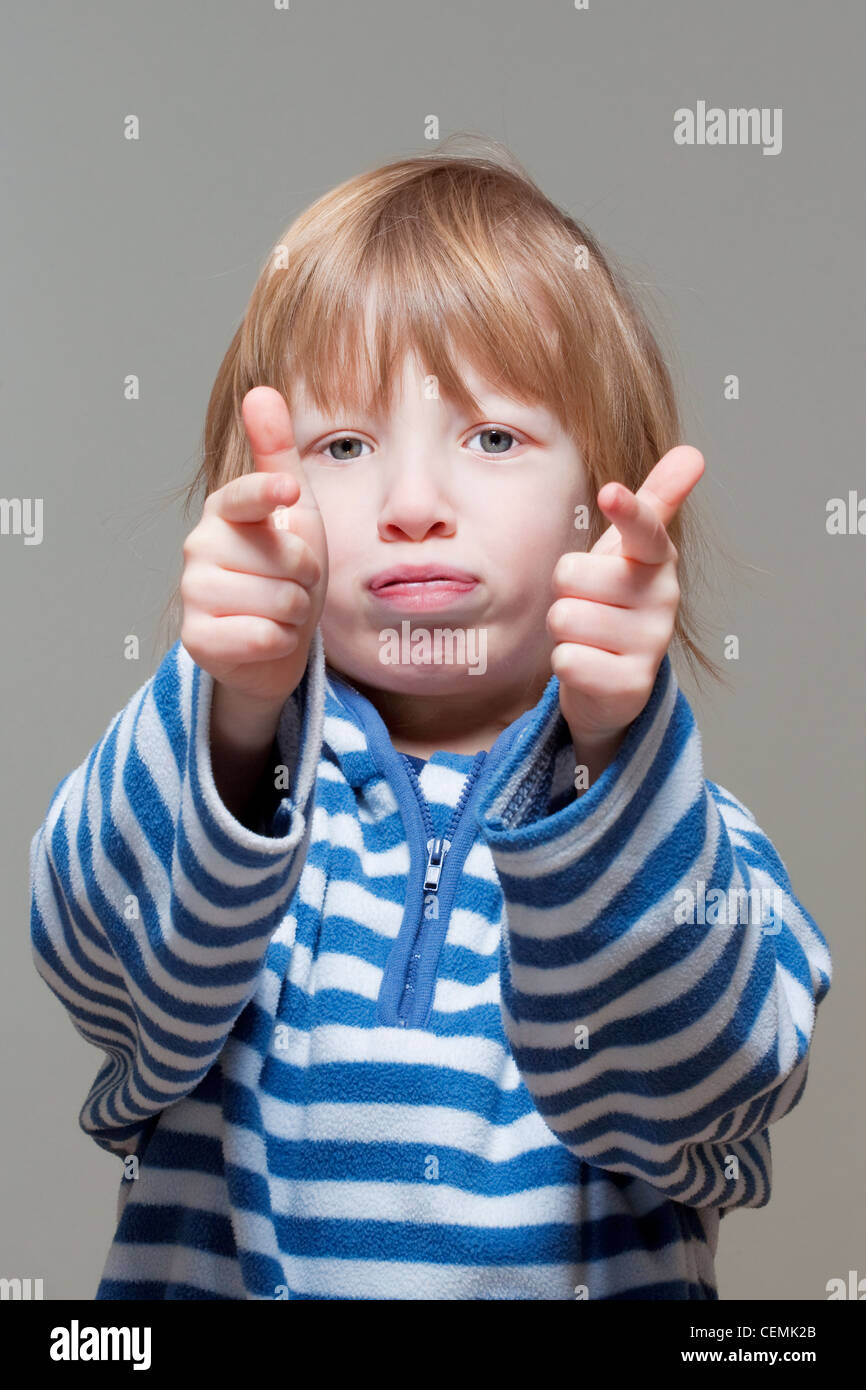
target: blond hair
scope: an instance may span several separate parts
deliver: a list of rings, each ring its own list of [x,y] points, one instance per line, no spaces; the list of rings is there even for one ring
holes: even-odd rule
[[[263,383],[280,390],[290,407],[300,380],[321,412],[389,404],[407,352],[413,350],[438,381],[439,392],[475,415],[481,410],[459,373],[462,359],[511,397],[547,407],[580,449],[591,491],[590,530],[579,534],[589,549],[609,524],[594,502],[601,485],[615,479],[635,492],[661,457],[682,439],[675,393],[660,347],[624,276],[585,227],[550,201],[505,146],[475,137],[471,151],[452,149],[463,133],[429,153],[399,158],[347,180],[315,201],[290,224],[268,256],[212,387],[205,420],[201,463],[186,495],[186,515],[198,490],[206,495],[254,467],[240,412],[245,393]],[[699,553],[707,544],[690,497],[667,529],[679,553],[680,604],[670,655],[681,651],[698,680],[701,668],[723,682],[719,666],[701,649],[692,594]],[[182,613],[177,588],[166,608],[172,610],[171,642],[176,639]],[[371,291],[375,308],[369,345],[365,313]]]

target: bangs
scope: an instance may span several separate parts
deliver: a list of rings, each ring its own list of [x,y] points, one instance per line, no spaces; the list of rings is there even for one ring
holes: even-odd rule
[[[288,283],[267,329],[272,337],[270,360],[284,364],[283,391],[291,405],[300,386],[321,412],[390,410],[407,354],[415,354],[423,372],[436,378],[435,392],[476,416],[483,411],[463,376],[467,365],[503,394],[527,404],[547,406],[571,434],[582,407],[574,384],[585,377],[579,358],[584,348],[577,310],[573,242],[558,211],[552,218],[543,195],[528,197],[526,185],[502,172],[469,178],[447,165],[421,172],[366,205],[344,194],[342,218],[326,199],[317,204],[327,236],[311,217],[297,247],[289,246]]]

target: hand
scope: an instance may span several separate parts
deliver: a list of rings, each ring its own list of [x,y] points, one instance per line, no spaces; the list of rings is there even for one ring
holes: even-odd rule
[[[324,523],[296,449],[288,407],[280,392],[262,385],[247,392],[242,403],[242,416],[256,471],[235,478],[205,498],[202,518],[183,544],[185,564],[180,588],[184,607],[181,641],[195,662],[228,689],[268,705],[281,706],[299,684],[307,664],[309,647],[324,604],[328,580],[328,555]]]
[[[628,727],[647,703],[672,636],[680,598],[677,571],[678,554],[665,529],[705,470],[703,455],[689,445],[675,446],[660,460],[635,494],[619,483],[607,482],[598,493],[598,506],[612,523],[589,552],[563,553],[554,570],[552,591],[557,595],[547,615],[547,630],[558,642],[551,654],[551,666],[560,683],[560,707],[571,734],[578,760],[594,765],[595,776],[616,752]]]

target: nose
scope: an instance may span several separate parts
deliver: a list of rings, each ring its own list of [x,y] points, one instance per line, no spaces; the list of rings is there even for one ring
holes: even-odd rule
[[[450,535],[456,529],[456,513],[448,495],[446,471],[434,455],[410,454],[406,452],[388,469],[383,500],[378,519],[378,533],[383,540],[408,539],[419,542],[429,535]]]

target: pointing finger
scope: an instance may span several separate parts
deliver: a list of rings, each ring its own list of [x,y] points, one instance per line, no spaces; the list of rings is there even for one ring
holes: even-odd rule
[[[621,484],[609,483],[602,488],[598,497],[598,505],[612,523],[593,548],[593,553],[602,555],[618,551],[622,556],[648,565],[659,564],[673,557],[674,549],[664,525],[649,500],[640,493],[634,494]]]
[[[277,389],[266,386],[257,386],[246,392],[241,407],[243,423],[249,442],[255,471],[265,473],[279,472],[287,474],[296,480],[299,490],[298,506],[316,508],[316,504],[296,446],[290,414],[285,400]]]
[[[679,445],[668,451],[655,466],[635,495],[649,501],[664,526],[669,524],[705,470],[705,461],[698,450],[688,445]]]
[[[232,523],[253,523],[265,520],[277,507],[290,505],[298,500],[300,486],[291,474],[245,473],[230,481],[206,497],[203,508],[203,513],[213,513]]]

